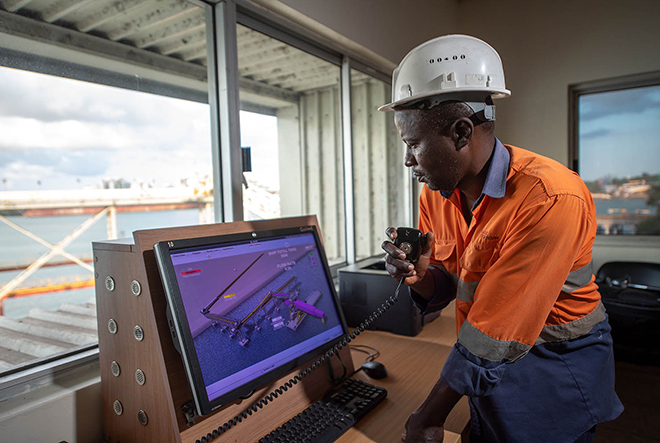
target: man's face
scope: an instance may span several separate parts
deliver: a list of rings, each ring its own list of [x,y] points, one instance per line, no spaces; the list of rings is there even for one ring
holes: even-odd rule
[[[451,191],[455,189],[462,178],[461,157],[450,137],[444,134],[448,128],[440,128],[435,126],[428,117],[428,111],[416,110],[397,110],[395,114],[395,124],[406,146],[405,165],[412,168],[413,176],[419,181],[426,184],[432,191]]]

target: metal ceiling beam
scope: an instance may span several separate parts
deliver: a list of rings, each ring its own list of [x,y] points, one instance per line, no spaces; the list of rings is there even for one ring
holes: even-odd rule
[[[197,31],[188,35],[182,36],[172,42],[161,45],[158,49],[161,54],[168,55],[180,51],[193,45],[206,45],[206,29],[199,31]]]
[[[246,49],[250,49],[250,45],[258,45],[264,43],[270,42],[275,40],[268,36],[261,34],[246,34],[237,39],[237,43],[238,47],[242,47]]]
[[[200,9],[185,0],[176,0],[166,5],[162,5],[154,9],[151,9],[136,17],[129,17],[129,21],[123,23],[113,30],[106,33],[108,38],[115,41],[125,38],[133,34],[146,31],[150,28],[168,23],[168,22],[179,19],[183,16],[192,13],[200,14]]]
[[[278,46],[270,50],[261,52],[250,56],[239,56],[239,68],[246,70],[246,72],[255,73],[259,72],[264,69],[273,68],[272,63],[294,55],[299,55],[298,51],[293,48],[286,46]]]
[[[196,47],[192,47],[180,52],[175,54],[178,57],[186,61],[196,60],[207,57],[207,51],[205,43],[204,45],[199,45]]]
[[[263,40],[259,43],[252,43],[244,45],[239,44],[238,48],[239,56],[240,57],[239,61],[246,57],[248,57],[265,52],[280,47],[286,47],[290,46],[285,43],[272,39],[267,38]]]
[[[302,61],[291,60],[287,63],[278,63],[276,71],[275,69],[256,75],[249,75],[254,80],[261,81],[265,81],[272,84],[290,79],[297,78],[301,79],[318,74],[324,74],[327,72],[336,72],[339,77],[339,69],[335,66],[319,60],[317,64],[308,60]]]
[[[174,39],[187,33],[202,29],[205,29],[205,17],[203,12],[199,10],[199,13],[193,17],[189,17],[184,20],[177,22],[154,31],[153,33],[149,33],[146,37],[135,39],[133,41],[136,47],[143,48],[153,46],[162,41]]]
[[[328,79],[327,81],[304,84],[299,85],[291,89],[295,92],[305,94],[311,92],[315,92],[327,89],[334,88],[338,88],[338,83],[337,79]]]
[[[236,37],[240,38],[239,39],[238,43],[243,45],[254,42],[259,42],[265,39],[273,40],[273,38],[264,34],[250,30],[249,31]]]
[[[236,31],[238,39],[239,38],[246,35],[250,34],[254,32],[253,30],[247,27],[237,24],[237,28],[236,26],[237,32]]]
[[[0,0],[0,2],[5,10],[10,12],[14,12],[21,9],[32,1],[33,0]]]
[[[132,9],[150,0],[121,0],[123,1],[113,3],[90,15],[81,20],[77,25],[77,29],[82,32],[88,32],[116,18],[121,14],[126,14]]]
[[[207,78],[207,70],[202,66],[186,62],[145,50],[114,42],[95,36],[64,28],[0,10],[0,32],[18,36],[48,44],[62,47],[89,54],[136,65],[205,82]]]
[[[263,63],[255,64],[248,66],[244,66],[239,69],[242,75],[246,75],[255,80],[265,80],[272,79],[277,76],[281,76],[299,72],[305,70],[320,68],[324,66],[337,68],[322,60],[307,56],[304,54],[295,54],[294,56],[286,55],[279,57],[266,58]]]
[[[291,103],[298,104],[301,94],[292,91],[279,88],[263,83],[244,78],[239,78],[239,89],[248,91],[258,95],[271,97]]]
[[[75,11],[84,6],[89,4],[94,0],[62,0],[54,3],[42,12],[41,16],[44,21],[51,23]]]
[[[289,89],[296,91],[304,91],[317,88],[322,88],[334,85],[339,85],[340,72],[334,73],[330,72],[320,73],[314,75],[300,75],[293,77],[291,77],[281,81],[275,81],[271,83],[271,85],[282,88]]]

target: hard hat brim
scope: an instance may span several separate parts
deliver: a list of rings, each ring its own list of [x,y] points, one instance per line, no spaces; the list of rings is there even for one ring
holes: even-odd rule
[[[460,101],[460,96],[462,93],[467,94],[472,94],[482,92],[494,99],[510,97],[511,93],[508,89],[485,89],[481,91],[470,87],[458,88],[449,90],[445,93],[439,92],[435,92],[406,98],[383,105],[377,109],[378,111],[385,112],[394,111],[396,107],[405,105],[428,98],[446,95],[447,97],[447,101]]]

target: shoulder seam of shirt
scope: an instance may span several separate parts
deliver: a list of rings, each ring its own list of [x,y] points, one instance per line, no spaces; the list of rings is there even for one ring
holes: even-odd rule
[[[551,192],[548,189],[542,177],[538,175],[529,174],[523,169],[518,169],[517,173],[536,181],[542,188],[545,195],[549,198],[565,195],[570,196],[577,198],[586,204],[586,201],[584,196],[574,190],[564,189]]]

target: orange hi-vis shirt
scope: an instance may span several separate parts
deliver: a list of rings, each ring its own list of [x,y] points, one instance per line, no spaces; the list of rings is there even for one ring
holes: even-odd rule
[[[493,198],[487,195],[473,210],[473,217],[469,227],[461,212],[460,193],[457,189],[447,198],[425,186],[420,197],[420,230],[433,232],[435,236],[431,262],[450,275],[456,286],[456,314],[459,343],[476,356],[495,362],[519,360],[535,345],[571,339],[584,335],[605,318],[605,309],[601,302],[592,268],[592,247],[596,232],[596,213],[592,196],[579,176],[556,161],[513,146],[504,145],[510,156],[510,160],[504,198]]]

